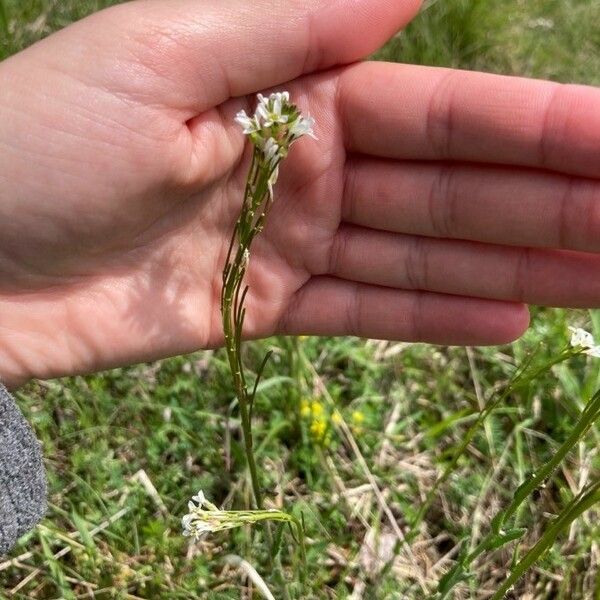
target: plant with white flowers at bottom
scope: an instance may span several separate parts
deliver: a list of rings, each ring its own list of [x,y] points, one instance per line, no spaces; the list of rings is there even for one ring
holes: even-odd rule
[[[252,242],[262,229],[274,196],[274,186],[278,177],[280,164],[287,156],[292,145],[305,135],[313,137],[314,119],[301,115],[297,107],[291,103],[288,92],[278,92],[266,97],[258,93],[258,104],[252,117],[242,110],[234,118],[254,146],[240,212],[233,231],[223,271],[220,305],[226,351],[239,408],[245,454],[249,472],[256,510],[244,511],[221,511],[207,501],[201,491],[189,505],[189,512],[183,519],[184,533],[197,537],[207,532],[218,531],[261,521],[277,521],[287,523],[300,546],[303,562],[305,564],[303,530],[301,522],[281,511],[264,510],[261,486],[253,450],[252,417],[255,396],[261,376],[270,354],[265,355],[251,387],[248,383],[242,362],[241,346],[245,312],[244,304],[248,291],[244,278],[249,265]],[[278,558],[276,549],[278,545],[267,525],[266,534],[277,564]],[[284,596],[288,596],[279,567]]]
[[[252,117],[240,110],[235,119],[254,146],[240,213],[233,232],[224,268],[220,307],[221,311],[226,350],[239,407],[244,441],[244,447],[252,484],[256,507],[262,510],[263,504],[261,488],[253,452],[253,444],[251,422],[255,395],[262,372],[270,355],[265,356],[252,387],[248,387],[241,356],[241,342],[245,312],[244,303],[249,288],[242,283],[249,264],[251,244],[263,228],[266,217],[273,200],[273,188],[278,176],[280,163],[287,155],[292,145],[306,134],[314,138],[313,130],[314,120],[309,117],[303,117],[296,106],[290,102],[289,92],[278,92],[266,97],[258,93],[258,104]]]

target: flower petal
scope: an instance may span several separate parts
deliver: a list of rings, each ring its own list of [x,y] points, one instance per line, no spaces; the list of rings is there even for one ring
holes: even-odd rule
[[[569,328],[572,334],[570,342],[571,346],[576,347],[590,348],[594,348],[596,345],[593,335],[585,330],[581,328],[570,327]]]

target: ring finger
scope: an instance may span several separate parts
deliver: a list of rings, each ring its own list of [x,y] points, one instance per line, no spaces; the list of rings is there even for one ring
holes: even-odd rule
[[[505,246],[458,240],[439,239],[380,231],[343,224],[338,231],[331,249],[327,274],[353,281],[407,290],[421,290],[456,295],[552,306],[587,307],[600,307],[600,256],[578,252]]]

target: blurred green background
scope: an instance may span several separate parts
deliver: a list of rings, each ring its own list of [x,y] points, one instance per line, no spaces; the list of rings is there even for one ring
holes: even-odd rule
[[[181,537],[179,521],[189,497],[201,487],[215,503],[240,507],[249,494],[239,440],[239,429],[223,354],[203,351],[194,355],[89,376],[29,384],[17,397],[43,443],[50,482],[50,511],[43,525],[27,536],[0,568],[0,598],[241,598],[260,597],[223,559],[230,553],[244,556],[263,572],[268,560],[252,532],[241,530],[213,537],[194,547]],[[540,359],[554,355],[567,343],[567,324],[581,324],[600,334],[599,316],[582,311],[536,310],[529,333],[522,341],[504,348],[467,349],[370,342],[347,338],[267,341],[247,346],[247,361],[256,366],[266,348],[275,350],[256,410],[257,451],[270,485],[270,495],[306,518],[312,598],[420,599],[407,567],[400,556],[389,570],[380,569],[391,534],[352,451],[336,431],[331,408],[322,392],[325,386],[348,425],[401,527],[415,513],[427,490],[474,419],[479,406],[531,350],[538,349]],[[600,85],[600,2],[594,0],[440,0],[427,3],[419,17],[375,56],[380,59],[473,69]],[[411,549],[434,582],[452,562],[461,538],[475,543],[521,480],[542,463],[566,436],[583,403],[600,384],[599,369],[593,362],[577,359],[560,366],[514,397],[489,420],[439,495]],[[600,531],[597,512],[589,511],[516,588],[514,599],[599,600]],[[0,0],[0,57],[4,58],[60,28],[114,2],[73,0]],[[599,475],[598,431],[594,429],[576,453],[533,499],[519,518],[529,532],[522,545],[528,547],[583,480]],[[455,598],[487,598],[506,573],[510,554],[498,551],[476,565],[477,584],[463,586]],[[281,552],[290,580],[300,568],[291,547]]]

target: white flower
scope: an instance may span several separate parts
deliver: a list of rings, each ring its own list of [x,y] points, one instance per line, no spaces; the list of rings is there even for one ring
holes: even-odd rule
[[[273,142],[279,145],[281,150],[280,155],[284,157],[291,144],[304,135],[308,135],[316,139],[313,131],[314,119],[310,117],[303,117],[298,111],[297,107],[290,103],[290,96],[288,91],[271,93],[267,98],[259,93],[257,106],[254,114],[251,118],[244,110],[239,111],[234,120],[242,127],[243,133],[250,136],[254,144],[264,150],[267,143],[267,150],[274,152],[272,147]]]
[[[289,105],[289,92],[272,93],[267,99],[261,93],[257,96],[259,101],[256,110],[255,116],[258,122],[262,119],[261,128],[269,128],[276,124],[286,124],[289,119],[289,115],[283,112],[285,108]]]
[[[263,146],[263,152],[264,156],[267,161],[271,161],[277,154],[279,150],[279,145],[276,140],[272,137],[268,138]]]
[[[249,511],[239,510],[222,510],[207,500],[200,490],[188,504],[189,513],[182,517],[181,522],[184,536],[188,536],[198,540],[206,533],[222,531],[266,520],[273,520],[281,522],[294,523],[294,519],[290,515],[274,509]],[[197,507],[193,501],[199,502]]]
[[[223,528],[219,521],[219,515],[226,514],[207,500],[202,490],[199,490],[197,494],[188,502],[188,514],[183,516],[181,522],[184,536],[189,536],[193,537],[197,540],[204,534],[208,532],[217,531]]]
[[[196,496],[192,496],[192,500],[196,502],[199,506],[203,506],[206,502],[206,500],[204,494],[202,490],[199,490]]]
[[[273,169],[277,166],[277,163],[284,157],[285,152],[282,146],[272,137],[269,137],[263,145],[262,149],[264,157],[270,168]]]
[[[185,515],[182,519],[183,535],[187,537],[194,537],[194,539],[198,541],[203,534],[215,531],[217,530],[207,522],[198,520],[195,515],[190,513]]]
[[[288,134],[293,141],[297,140],[304,135],[308,135],[314,139],[317,139],[315,135],[313,130],[315,121],[312,117],[306,117],[298,116],[296,120],[291,123],[288,130]]]
[[[258,132],[261,128],[259,123],[256,117],[249,117],[243,109],[236,114],[235,121],[243,128],[243,133],[247,135]]]
[[[275,102],[279,102],[281,104],[289,104],[290,97],[289,92],[285,91],[277,93],[275,93],[271,94],[271,100],[272,98]]]
[[[274,195],[273,188],[278,178],[279,174],[279,166],[277,166],[273,171],[267,183],[270,197],[272,200]]]
[[[537,28],[547,30],[552,30],[555,26],[555,22],[551,19],[542,17],[530,20],[528,24],[530,28]]]
[[[290,96],[287,91],[271,93],[267,98],[261,94],[257,94],[258,103],[254,114],[251,118],[243,110],[237,113],[235,120],[243,129],[244,134],[249,135],[250,139],[261,155],[261,163],[271,171],[267,184],[269,195],[273,198],[273,187],[278,178],[280,162],[286,157],[291,146],[304,135],[308,135],[316,139],[313,131],[315,120],[311,117],[302,117],[296,106],[290,103]]]
[[[583,353],[595,357],[600,358],[600,345],[597,345],[592,334],[581,328],[570,327],[571,335],[570,345],[573,347],[582,349]]]

